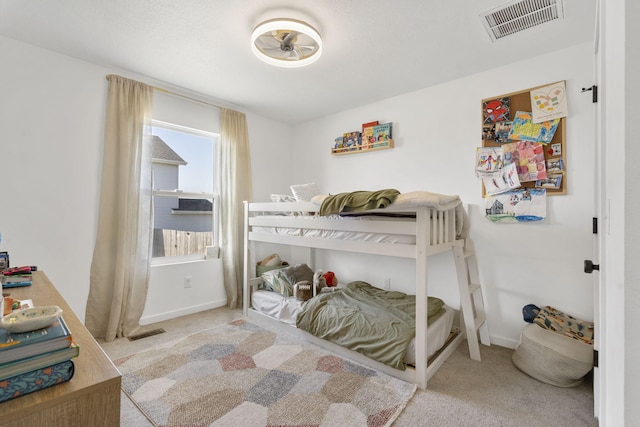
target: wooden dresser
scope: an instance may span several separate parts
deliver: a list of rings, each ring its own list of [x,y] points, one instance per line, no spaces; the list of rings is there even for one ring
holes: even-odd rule
[[[3,293],[17,300],[32,299],[34,306],[56,305],[63,309],[63,316],[72,334],[74,340],[80,347],[79,357],[73,359],[75,366],[75,373],[70,381],[4,402],[0,404],[0,426],[66,426],[120,426],[120,393],[121,375],[114,365],[42,271],[35,271],[33,277],[33,284],[29,287],[4,289]]]

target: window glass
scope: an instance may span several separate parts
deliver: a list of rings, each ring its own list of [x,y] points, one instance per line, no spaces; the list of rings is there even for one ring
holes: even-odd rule
[[[199,260],[204,256],[207,246],[215,246],[214,240],[215,222],[217,218],[216,207],[214,159],[217,138],[215,134],[163,123],[154,122],[152,129],[153,138],[152,157],[153,166],[154,210],[153,258],[172,257],[194,257]]]

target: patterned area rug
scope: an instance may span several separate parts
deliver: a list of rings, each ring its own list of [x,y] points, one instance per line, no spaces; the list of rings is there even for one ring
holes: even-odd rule
[[[285,334],[278,334],[239,319],[229,324],[205,330],[175,341],[114,361],[122,375],[122,389],[156,426],[355,426],[389,426],[396,419],[416,390],[415,386],[343,358],[337,357],[309,343],[301,343]]]

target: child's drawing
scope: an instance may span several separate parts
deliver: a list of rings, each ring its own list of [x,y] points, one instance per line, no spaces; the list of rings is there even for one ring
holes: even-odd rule
[[[546,178],[546,165],[544,155],[544,149],[542,144],[524,141],[503,144],[505,164],[513,162],[516,166],[518,175],[520,182],[525,182],[541,180]]]
[[[509,140],[527,141],[534,142],[539,142],[547,144],[551,142],[561,119],[555,119],[538,123],[533,123],[532,118],[532,113],[530,112],[517,111],[513,120],[508,136]]]
[[[493,222],[502,223],[534,222],[544,220],[546,216],[546,189],[522,188],[494,195],[488,195],[485,197],[486,203],[486,217]]]
[[[535,89],[530,92],[532,109],[532,119],[533,123],[539,123],[567,116],[567,102],[564,82],[560,82],[555,84]]]
[[[492,174],[482,176],[486,194],[491,195],[499,194],[519,187],[520,185],[516,169],[515,164],[511,163],[500,170]]]
[[[502,147],[478,147],[476,151],[476,175],[478,176],[493,173],[501,169],[504,165],[504,156]]]

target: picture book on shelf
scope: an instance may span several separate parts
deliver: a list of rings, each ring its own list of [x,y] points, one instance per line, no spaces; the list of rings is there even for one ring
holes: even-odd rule
[[[79,346],[73,343],[70,347],[52,351],[7,363],[0,365],[0,381],[21,374],[38,369],[44,368],[77,357],[79,354]]]
[[[50,325],[42,329],[21,333],[10,333],[6,329],[0,328],[0,364],[8,363],[13,361],[64,348],[70,347],[72,343],[72,336],[62,316]]]
[[[371,128],[379,124],[379,121],[370,121],[372,122],[363,123],[362,126],[362,131],[364,134],[364,130],[367,128]]]
[[[360,132],[356,131],[343,134],[343,147],[349,150],[357,150],[360,145],[361,145]]]
[[[370,148],[376,141],[375,137],[374,136],[374,125],[371,126],[368,126],[363,128],[361,139],[363,148]]]
[[[384,123],[386,124],[381,124],[374,126],[373,131],[373,136],[375,140],[375,144],[386,142],[392,139],[392,123]]]
[[[75,367],[71,359],[63,362],[17,375],[6,379],[0,382],[0,402],[2,402],[69,381],[73,376],[75,372]]]

